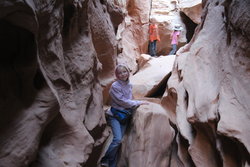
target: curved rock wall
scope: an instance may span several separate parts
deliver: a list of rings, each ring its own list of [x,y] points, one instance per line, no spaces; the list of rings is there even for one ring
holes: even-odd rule
[[[0,166],[7,167],[56,167],[97,166],[97,162],[101,155],[103,146],[109,134],[102,107],[102,86],[107,86],[113,78],[115,64],[122,62],[130,63],[131,72],[138,71],[136,59],[139,53],[146,51],[148,39],[147,34],[149,16],[150,2],[130,0],[126,2],[121,0],[109,1],[102,0],[98,1],[83,0],[59,1],[41,0],[37,1],[27,0],[12,1],[4,0],[0,2],[0,45],[1,49],[0,66],[0,89],[1,93],[0,114]],[[160,91],[154,90],[159,97],[145,100],[151,101],[150,105],[141,107],[136,112],[130,128],[124,139],[119,166],[144,166],[156,167],[175,166],[230,167],[249,166],[249,132],[248,128],[250,84],[249,70],[250,58],[249,45],[250,33],[249,12],[250,4],[248,0],[207,0],[201,5],[204,7],[201,22],[196,29],[195,35],[190,42],[178,51],[172,74],[168,82],[167,89],[163,97]],[[163,88],[168,76],[163,76],[163,80],[158,87]]]
[[[30,0],[24,1],[13,1],[5,0],[0,2],[1,48],[2,53],[1,60],[1,96],[2,102],[0,106],[1,110],[0,149],[0,166],[9,167],[17,167],[32,166],[36,167],[75,166],[85,165],[92,166],[97,162],[100,151],[96,151],[97,147],[101,148],[107,137],[106,124],[102,107],[102,90],[98,79],[109,78],[113,73],[115,64],[116,50],[115,28],[123,19],[121,12],[115,8],[109,8],[114,4],[103,1],[90,1],[86,0],[70,1],[34,1]],[[110,16],[116,16],[115,20]]]
[[[136,61],[136,60],[140,54],[145,53],[147,52],[148,48],[148,30],[149,24],[148,26],[149,19],[150,1],[148,0],[130,0],[126,1],[126,6],[125,11],[126,9],[125,17],[124,21],[119,25],[118,30],[117,36],[118,42],[118,57],[117,62],[119,63],[123,63],[128,64],[128,65],[133,74],[134,73],[139,70]]]
[[[250,3],[246,0],[241,1],[237,0],[229,1],[214,1],[210,0],[202,2],[204,7],[203,12],[202,21],[196,29],[195,35],[191,42],[179,50],[174,68],[173,73],[168,84],[168,95],[165,99],[177,100],[176,111],[172,110],[176,115],[172,120],[176,125],[180,133],[179,134],[182,140],[177,139],[179,144],[180,158],[187,164],[191,163],[184,160],[190,156],[195,166],[212,167],[219,167],[223,166],[228,167],[249,166],[249,134],[248,125],[250,125],[249,116],[249,107],[250,91],[249,86],[250,80],[249,73],[250,53],[249,46],[250,42],[249,37],[250,33],[249,24],[250,26],[249,11]],[[182,148],[186,148],[184,152]]]

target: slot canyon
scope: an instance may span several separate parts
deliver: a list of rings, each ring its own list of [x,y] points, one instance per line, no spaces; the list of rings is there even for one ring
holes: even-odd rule
[[[147,101],[149,105],[141,105],[134,113],[121,144],[117,167],[250,167],[250,161],[250,9],[250,0],[184,0],[0,0],[0,7],[0,93],[0,167],[100,167],[100,160],[112,139],[112,132],[105,113],[110,106],[109,90],[115,79],[115,68],[117,64],[126,64],[130,71],[130,81],[133,86],[133,98],[140,100]],[[149,55],[149,25],[153,20],[158,25],[160,39],[157,43],[156,58]],[[170,36],[176,23],[181,25],[182,29],[176,54],[170,56],[171,44]]]

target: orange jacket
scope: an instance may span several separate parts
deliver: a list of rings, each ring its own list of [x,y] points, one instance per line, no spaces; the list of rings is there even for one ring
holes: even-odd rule
[[[160,38],[158,32],[158,26],[155,24],[150,24],[149,31],[149,38],[152,43],[155,39],[156,40],[160,41]]]

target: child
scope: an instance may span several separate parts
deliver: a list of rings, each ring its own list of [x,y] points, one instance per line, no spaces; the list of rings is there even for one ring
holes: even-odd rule
[[[179,25],[175,25],[174,30],[171,35],[171,43],[172,49],[169,54],[170,55],[174,55],[176,53],[177,49],[178,42],[179,38],[180,32],[182,29],[182,27],[178,24]]]
[[[132,86],[129,82],[129,72],[128,68],[124,65],[118,65],[115,70],[115,74],[118,80],[114,82],[111,87],[109,93],[111,98],[111,110],[113,109],[112,108],[118,110],[130,110],[136,108],[141,105],[143,104],[147,104],[149,103],[140,101],[134,100],[132,100]],[[118,121],[110,110],[109,109],[107,113],[108,115],[108,120],[107,120],[110,125],[112,129],[113,137],[113,139],[109,147],[101,161],[101,166],[104,167],[116,167],[118,150],[121,143],[121,141],[127,126],[127,123],[123,124]]]

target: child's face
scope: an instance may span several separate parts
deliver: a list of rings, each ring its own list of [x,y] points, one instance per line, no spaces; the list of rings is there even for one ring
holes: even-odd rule
[[[123,81],[127,81],[129,76],[129,72],[125,69],[127,68],[122,67],[118,69],[117,70],[117,77],[118,79]]]

